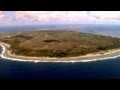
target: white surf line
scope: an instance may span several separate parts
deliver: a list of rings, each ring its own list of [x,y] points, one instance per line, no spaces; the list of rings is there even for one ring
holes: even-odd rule
[[[119,55],[112,57],[108,57],[95,59],[89,60],[90,59],[82,60],[69,60],[71,61],[67,60],[69,61],[63,60],[61,60],[57,61],[59,60],[55,61],[45,60],[40,59],[42,60],[27,60],[14,58],[4,56],[5,50],[5,49],[4,45],[0,44],[0,45],[2,48],[3,49],[1,54],[1,58],[9,60],[18,61],[31,62],[36,62],[34,63],[43,62],[64,62],[69,63],[82,62],[88,62],[101,60],[112,59],[114,59],[120,57],[120,55]]]

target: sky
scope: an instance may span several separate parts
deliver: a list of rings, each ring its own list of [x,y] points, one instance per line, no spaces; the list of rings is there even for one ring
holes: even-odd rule
[[[83,23],[90,24],[119,24],[120,22],[120,11],[0,11],[0,25],[13,25],[20,24],[18,25],[29,24],[82,24],[80,23],[85,24]]]

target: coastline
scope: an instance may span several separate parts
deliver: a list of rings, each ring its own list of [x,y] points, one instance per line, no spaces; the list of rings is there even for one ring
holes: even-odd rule
[[[74,57],[57,58],[56,56],[56,58],[46,57],[35,57],[21,56],[11,54],[9,50],[7,49],[11,46],[10,45],[2,42],[0,42],[0,46],[2,46],[3,50],[1,54],[1,58],[12,60],[16,61],[20,61],[35,62],[74,62],[72,63],[77,62],[87,62],[101,60],[109,59],[113,59],[119,57],[120,57],[120,48],[118,49],[114,49],[106,51],[102,51],[102,53],[103,53],[105,54],[101,54],[101,52],[92,53],[86,55]]]

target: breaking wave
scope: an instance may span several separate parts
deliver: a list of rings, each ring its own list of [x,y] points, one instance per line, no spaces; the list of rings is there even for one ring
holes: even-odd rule
[[[78,60],[67,60],[69,61],[63,60],[58,60],[60,61],[56,60],[57,61],[44,60],[40,59],[42,60],[27,60],[15,58],[9,57],[4,56],[5,51],[5,47],[1,44],[0,44],[3,50],[2,51],[1,56],[0,54],[1,58],[3,58],[9,60],[18,61],[31,62],[36,62],[34,63],[43,62],[63,62],[67,63],[72,62],[70,63],[81,62],[88,62],[101,60],[114,59],[120,57],[120,55],[110,57],[100,58],[94,59],[88,60],[90,59]]]

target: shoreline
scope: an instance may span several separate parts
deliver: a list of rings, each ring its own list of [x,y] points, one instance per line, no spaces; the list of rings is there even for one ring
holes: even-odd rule
[[[3,49],[0,56],[1,56],[1,58],[12,60],[16,61],[20,61],[33,62],[37,63],[38,62],[67,62],[65,63],[69,62],[73,62],[71,63],[78,62],[86,62],[95,61],[99,60],[112,59],[120,57],[120,48],[118,49],[114,49],[106,51],[102,51],[102,52],[103,53],[105,54],[100,54],[102,53],[100,52],[92,53],[90,53],[86,55],[74,57],[56,58],[58,57],[53,58],[49,57],[35,57],[23,56],[19,56],[11,54],[9,50],[7,49],[11,46],[8,44],[0,42],[0,45],[2,48]]]

